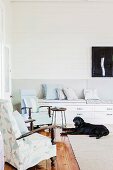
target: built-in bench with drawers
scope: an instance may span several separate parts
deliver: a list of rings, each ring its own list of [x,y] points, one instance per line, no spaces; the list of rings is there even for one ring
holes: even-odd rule
[[[66,110],[66,114],[67,124],[73,124],[73,119],[75,116],[79,116],[83,118],[86,122],[98,124],[113,124],[113,101],[109,101],[95,100],[89,100],[79,99],[74,101],[62,100],[46,100],[40,99],[39,102],[40,105],[48,105],[54,107],[64,107],[68,110]],[[61,115],[59,114],[57,114],[57,123],[58,125],[61,121]]]

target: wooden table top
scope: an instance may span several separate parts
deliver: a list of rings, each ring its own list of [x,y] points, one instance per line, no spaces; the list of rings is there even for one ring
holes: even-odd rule
[[[53,111],[66,111],[66,108],[59,108],[55,107],[50,109]]]

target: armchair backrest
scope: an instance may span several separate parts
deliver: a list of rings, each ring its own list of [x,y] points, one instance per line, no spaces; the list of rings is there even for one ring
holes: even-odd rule
[[[29,156],[32,152],[32,144],[31,139],[27,138],[27,137],[23,139],[24,138],[17,140],[22,134],[21,128],[19,126],[18,121],[21,121],[21,126],[25,125],[24,119],[19,119],[19,114],[20,116],[22,118],[21,113],[20,115],[19,112],[12,112],[10,106],[9,108],[10,104],[9,101],[0,100],[0,130],[2,134],[4,143],[4,148],[5,162],[7,162],[16,168],[20,170],[24,170],[27,169],[26,166],[28,167],[32,166],[31,165],[29,161],[30,160],[28,154]],[[25,133],[29,131],[25,129],[26,132]],[[30,166],[27,165],[30,164]],[[18,114],[18,117],[17,115]]]
[[[38,99],[36,95],[36,91],[33,89],[22,89],[21,92],[21,108],[26,107],[31,107],[32,108],[32,112],[38,112],[39,110]],[[22,114],[26,114],[27,113],[28,114],[27,110],[23,109],[22,112]]]
[[[6,155],[8,160],[9,159],[10,160],[12,155],[15,154],[16,154],[17,150],[18,150],[19,146],[24,144],[22,140],[15,140],[22,135],[21,134],[21,133],[16,121],[13,115],[12,111],[10,107],[10,103],[9,101],[1,100],[0,101],[0,130],[2,134],[4,142],[5,157]]]

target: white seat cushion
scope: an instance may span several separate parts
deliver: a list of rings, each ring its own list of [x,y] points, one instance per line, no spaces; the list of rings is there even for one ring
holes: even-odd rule
[[[49,117],[47,112],[42,112],[44,111],[37,113],[32,113],[32,119],[36,120],[33,122],[33,124],[34,126],[48,124],[52,124],[52,120],[51,117]],[[27,114],[23,114],[22,116],[24,120],[28,120],[28,115]]]

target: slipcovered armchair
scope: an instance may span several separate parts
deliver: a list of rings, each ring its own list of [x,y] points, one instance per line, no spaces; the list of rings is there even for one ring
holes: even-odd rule
[[[0,127],[4,142],[4,148],[5,162],[7,162],[19,170],[25,170],[36,165],[43,160],[51,159],[56,156],[56,147],[57,146],[53,145],[53,140],[51,144],[51,139],[36,132],[40,130],[40,128],[36,130],[32,131],[28,131],[28,130],[23,119],[23,118],[20,113],[16,111],[14,112],[11,111],[13,110],[9,107],[9,103],[8,101],[0,100]],[[46,126],[45,128],[49,128],[53,130],[53,126]],[[41,130],[44,129],[44,127],[42,127]]]
[[[4,148],[2,136],[0,131],[0,170],[4,170]]]
[[[36,96],[36,91],[32,89],[26,90],[27,89],[22,89],[21,92],[21,105],[22,115],[24,118],[24,120],[28,119],[32,119],[31,118],[35,120],[33,124],[34,124],[34,126],[50,125],[52,124],[51,111],[51,106],[39,106],[38,102],[38,98]],[[46,112],[45,109],[42,110],[41,108],[46,108]]]

